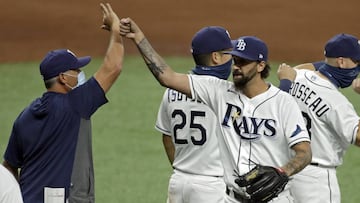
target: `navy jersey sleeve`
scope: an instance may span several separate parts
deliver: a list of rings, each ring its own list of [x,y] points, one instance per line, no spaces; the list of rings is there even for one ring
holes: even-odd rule
[[[89,119],[90,119],[91,116],[99,107],[108,102],[107,97],[106,99],[105,93],[94,77],[92,77],[84,84],[70,92],[69,92],[68,96],[70,97],[69,102],[70,100],[71,105],[74,109],[76,111],[80,114],[82,118]]]
[[[23,155],[22,149],[24,148],[20,145],[22,144],[20,137],[17,136],[16,129],[17,120],[15,120],[11,134],[4,156],[4,160],[6,160],[12,167],[19,168],[22,166],[23,162],[23,158],[22,153]]]

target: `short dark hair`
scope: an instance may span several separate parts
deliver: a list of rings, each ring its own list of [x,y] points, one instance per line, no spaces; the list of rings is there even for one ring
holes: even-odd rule
[[[266,78],[268,77],[270,72],[271,68],[269,64],[265,62],[265,67],[263,71],[261,73],[261,78],[265,79]]]
[[[47,80],[44,81],[45,86],[48,90],[50,88],[57,82],[58,78],[59,77],[55,77],[51,78]]]
[[[210,54],[193,54],[193,58],[196,65],[205,66],[209,66],[210,62],[211,56],[212,53],[208,53]]]

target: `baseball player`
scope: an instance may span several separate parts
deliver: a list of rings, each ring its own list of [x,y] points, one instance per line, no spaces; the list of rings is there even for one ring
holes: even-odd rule
[[[333,203],[341,203],[341,198],[340,191],[336,175],[336,168],[342,164],[344,155],[348,147],[352,144],[360,146],[360,120],[353,106],[343,94],[337,89],[350,86],[358,75],[360,71],[360,47],[359,40],[354,36],[347,34],[339,34],[330,39],[325,46],[325,62],[316,69],[319,71],[292,69],[284,63],[278,68],[282,79],[286,71],[295,72],[296,77],[288,91],[295,99],[301,109],[311,140],[311,144],[313,155],[311,164],[299,173],[295,175],[291,191],[298,203],[322,203],[326,202]]]
[[[307,63],[301,64],[294,67],[296,69],[303,69],[314,70],[318,70],[322,65],[327,64],[323,61],[316,61],[318,62]],[[360,94],[360,78],[357,78],[353,80],[352,84],[352,88],[356,93]],[[289,89],[291,84],[286,84],[290,80],[284,80],[280,82],[282,83],[286,83],[282,85],[285,85],[286,90],[288,90]],[[291,77],[291,78],[295,78],[295,74]],[[291,83],[291,81],[289,82]]]
[[[159,110],[155,128],[163,134],[163,142],[166,152],[174,170],[169,182],[168,195],[168,202],[173,203],[222,203],[225,195],[225,184],[223,180],[223,167],[221,163],[218,146],[217,135],[221,134],[220,127],[216,117],[210,108],[201,101],[192,99],[181,93],[175,90],[167,88],[165,92]],[[232,61],[230,55],[222,53],[225,50],[232,50],[232,44],[228,31],[221,27],[215,26],[205,27],[196,33],[192,40],[192,53],[196,66],[192,71],[195,75],[208,75],[226,80],[230,74]]]
[[[0,203],[23,203],[23,201],[20,189],[19,184],[11,172],[8,170],[1,164],[0,165]]]
[[[225,202],[254,202],[253,197],[262,194],[263,190],[276,184],[284,186],[282,182],[273,181],[279,176],[292,176],[304,168],[311,161],[311,152],[308,134],[300,111],[292,98],[264,80],[268,76],[270,67],[267,63],[267,48],[265,43],[258,38],[249,36],[238,39],[232,52],[234,62],[233,71],[233,82],[223,80],[213,77],[208,77],[176,73],[170,68],[151,46],[138,26],[129,18],[123,18],[121,22],[121,34],[135,42],[147,65],[155,77],[162,85],[180,92],[196,100],[200,100],[209,106],[215,113],[221,126],[222,135],[218,137],[221,158],[224,168],[224,179],[227,186],[226,191]],[[277,173],[273,175],[265,185],[255,180],[261,186],[251,191],[246,187],[240,187],[241,180],[237,178],[250,171],[259,164],[271,166],[276,169]],[[275,188],[272,192],[282,192],[271,202],[291,202],[292,198],[287,187]]]
[[[63,203],[67,202],[90,203],[95,203],[94,173],[92,149],[92,140],[91,117],[101,106],[108,102],[106,95],[122,71],[124,48],[119,26],[120,21],[118,17],[113,11],[111,5],[99,3],[103,14],[103,23],[102,28],[110,31],[109,44],[103,62],[91,78],[81,85],[81,70],[90,63],[91,57],[78,57],[68,49],[58,49],[47,52],[39,67],[46,90],[41,96],[33,100],[18,116],[15,120],[4,156],[3,164],[19,181],[24,203]]]

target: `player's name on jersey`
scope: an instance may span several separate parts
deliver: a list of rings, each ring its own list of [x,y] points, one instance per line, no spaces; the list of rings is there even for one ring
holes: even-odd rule
[[[309,107],[310,110],[314,112],[316,116],[320,117],[326,113],[330,108],[324,101],[321,97],[317,96],[317,93],[305,85],[298,82],[295,82],[292,86],[289,92],[293,97],[302,102]]]
[[[175,90],[169,89],[168,94],[169,102],[179,102],[177,101],[192,102],[203,103],[202,101],[193,99],[186,96],[186,95],[179,92]]]

